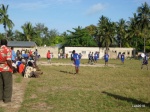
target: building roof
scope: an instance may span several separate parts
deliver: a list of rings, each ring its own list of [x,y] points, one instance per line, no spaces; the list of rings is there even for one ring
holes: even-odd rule
[[[8,41],[8,46],[11,47],[35,47],[36,45],[36,43],[31,41]]]

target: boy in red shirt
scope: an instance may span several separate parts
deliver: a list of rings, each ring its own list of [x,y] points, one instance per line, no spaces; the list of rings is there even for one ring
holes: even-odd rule
[[[19,73],[22,74],[25,68],[26,61],[24,60],[26,59],[22,59],[22,62],[19,66]]]
[[[48,64],[49,63],[51,63],[51,55],[50,50],[48,50],[47,55]]]

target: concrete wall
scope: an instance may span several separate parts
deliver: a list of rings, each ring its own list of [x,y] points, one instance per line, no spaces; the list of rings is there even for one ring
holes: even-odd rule
[[[14,46],[14,49],[15,51],[20,50],[20,51],[23,50],[27,50],[25,49],[30,50],[32,50],[34,52],[36,48],[38,51],[38,52],[42,58],[46,58],[47,51],[50,50],[51,54],[52,52],[55,59],[56,58],[58,57],[58,47],[42,47],[28,48],[15,48]]]
[[[88,57],[88,53],[91,52],[95,53],[96,51],[100,53],[99,55],[101,59],[102,58],[103,58],[106,49],[105,48],[93,47],[65,47],[64,50],[60,50],[60,51],[58,50],[58,47],[50,47],[46,46],[48,47],[43,47],[27,48],[15,48],[14,46],[14,49],[15,51],[24,49],[25,51],[25,49],[35,51],[35,49],[37,49],[39,54],[40,54],[42,58],[46,58],[46,54],[49,49],[53,54],[54,58],[58,58],[58,52],[59,52],[62,51],[64,51],[65,54],[68,54],[69,59],[70,57],[70,56],[73,50],[76,50],[77,53],[82,53],[82,57],[83,59],[87,59]],[[130,57],[135,56],[135,49],[133,48],[120,48],[110,47],[108,53],[110,56],[110,58],[117,58],[118,53],[121,52],[121,53],[125,52],[125,57]]]
[[[82,53],[82,57],[83,59],[87,59],[88,57],[89,52],[91,52],[95,53],[96,51],[100,53],[99,55],[101,59],[102,58],[103,58],[104,55],[106,50],[105,48],[93,47],[65,47],[64,51],[67,55],[68,52],[69,57],[70,57],[73,50],[74,50],[78,53]],[[133,48],[120,48],[110,47],[108,53],[110,56],[110,58],[117,58],[118,53],[120,52],[121,53],[125,53],[125,57],[130,57],[135,56],[135,49]]]

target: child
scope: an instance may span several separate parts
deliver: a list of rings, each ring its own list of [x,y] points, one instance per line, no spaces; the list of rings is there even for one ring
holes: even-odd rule
[[[49,63],[51,63],[51,55],[50,50],[48,50],[47,55],[48,64]]]
[[[123,52],[121,55],[121,62],[124,64],[125,57]]]
[[[109,55],[105,52],[104,58],[105,62],[105,65],[109,66],[108,65]]]

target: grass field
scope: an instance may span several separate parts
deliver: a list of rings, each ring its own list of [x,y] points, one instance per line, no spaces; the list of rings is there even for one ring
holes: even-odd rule
[[[72,74],[75,73],[74,66],[44,66],[40,65],[40,67],[44,73],[40,78],[35,78],[31,79],[27,86],[25,93],[24,99],[19,112],[146,112],[150,111],[150,65],[147,71],[145,66],[142,70],[140,69],[141,63],[139,60],[125,60],[125,64],[121,64],[120,60],[109,60],[109,64],[113,64],[114,67],[105,66],[101,67],[86,67],[81,65],[80,70],[78,75]],[[70,63],[70,59],[60,59],[62,60],[53,59],[51,63]],[[81,60],[81,64],[86,64],[88,60]],[[98,64],[104,64],[104,60],[98,60]],[[19,78],[18,84],[23,80],[27,80]],[[47,61],[43,59],[39,61]]]

